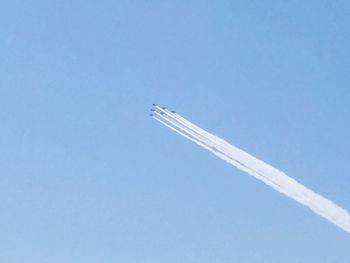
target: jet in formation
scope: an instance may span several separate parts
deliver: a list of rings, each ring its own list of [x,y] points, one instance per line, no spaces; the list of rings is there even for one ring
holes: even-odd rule
[[[165,114],[164,111],[169,109],[167,109],[167,107],[157,105],[159,104],[154,103],[152,104],[153,108],[151,108],[151,113],[149,114],[152,118],[153,117],[155,112],[156,113],[163,115]],[[171,113],[175,114],[176,112],[174,110],[170,110]]]

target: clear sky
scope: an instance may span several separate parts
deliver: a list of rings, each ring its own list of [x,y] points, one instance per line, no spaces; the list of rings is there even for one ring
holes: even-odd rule
[[[350,263],[350,235],[294,201],[282,195],[162,126],[148,116],[150,105],[157,102],[175,110],[192,121],[269,163],[350,211],[350,51],[350,1],[134,1],[118,0],[84,1],[80,0],[28,1],[3,1],[0,13],[0,262],[13,263],[107,262],[158,263],[192,262],[285,263],[315,262]]]

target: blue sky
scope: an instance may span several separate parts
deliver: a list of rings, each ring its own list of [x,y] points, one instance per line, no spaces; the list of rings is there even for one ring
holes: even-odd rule
[[[277,167],[304,184],[350,211],[350,87],[350,22],[349,1],[24,1],[3,2],[0,9],[0,121],[0,234],[0,262],[203,262],[320,262],[350,262],[350,236],[305,208],[217,158],[150,119],[148,113],[151,104],[156,102],[170,107],[197,124]]]

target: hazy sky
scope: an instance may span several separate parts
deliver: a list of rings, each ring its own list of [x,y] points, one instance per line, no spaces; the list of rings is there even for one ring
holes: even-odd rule
[[[168,106],[192,121],[278,168],[310,188],[350,211],[350,51],[350,5],[348,1],[70,1],[14,1],[3,2],[0,9],[0,189],[0,262],[13,263],[107,262],[164,263],[190,262],[287,263],[313,262],[350,263],[350,235],[288,198],[280,194],[162,126],[148,116],[150,105],[155,102]]]

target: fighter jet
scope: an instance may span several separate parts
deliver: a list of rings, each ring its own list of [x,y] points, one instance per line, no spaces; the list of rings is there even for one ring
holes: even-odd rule
[[[172,113],[176,113],[173,109],[171,112]]]
[[[154,115],[153,114],[149,114],[149,116],[153,117]]]
[[[160,107],[164,110],[167,108],[165,107]]]
[[[157,104],[155,103],[153,103],[152,106],[157,106]]]

